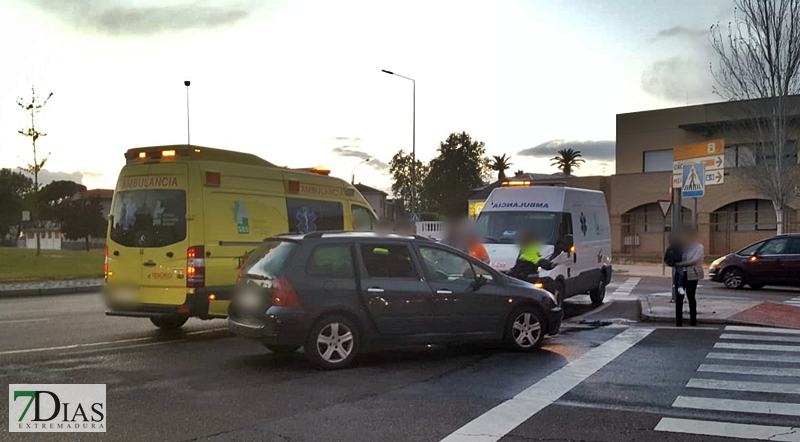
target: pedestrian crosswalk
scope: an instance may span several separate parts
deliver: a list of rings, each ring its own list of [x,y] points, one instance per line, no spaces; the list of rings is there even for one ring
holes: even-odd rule
[[[626,278],[626,280],[618,286],[616,288],[611,294],[610,299],[619,300],[634,300],[637,298],[631,294],[635,287],[640,282],[641,278],[636,277]]]
[[[800,367],[800,330],[739,326],[727,326],[712,349],[687,383],[683,392],[671,405],[677,411],[691,411],[691,419],[671,417],[663,417],[656,426],[655,431],[745,439],[793,442],[800,442]]]
[[[793,298],[784,302],[786,304],[798,307],[800,307],[800,296]]]

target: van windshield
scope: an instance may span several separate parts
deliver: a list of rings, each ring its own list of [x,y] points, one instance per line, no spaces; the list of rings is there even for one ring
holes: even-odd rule
[[[186,237],[186,194],[184,190],[162,190],[158,189],[148,190],[118,191],[114,197],[111,213],[111,228],[110,239],[119,244],[126,247],[162,247],[183,241]]]
[[[554,244],[559,237],[559,229],[561,218],[561,213],[553,212],[495,211],[482,211],[476,223],[476,230],[486,243],[512,244],[516,241],[517,234],[523,229],[533,229],[538,235],[543,244]]]

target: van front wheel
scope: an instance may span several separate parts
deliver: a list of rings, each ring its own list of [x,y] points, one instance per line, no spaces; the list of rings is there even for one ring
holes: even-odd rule
[[[157,327],[163,330],[175,330],[179,329],[188,321],[188,317],[182,316],[173,316],[171,317],[151,317],[150,319],[153,324]]]

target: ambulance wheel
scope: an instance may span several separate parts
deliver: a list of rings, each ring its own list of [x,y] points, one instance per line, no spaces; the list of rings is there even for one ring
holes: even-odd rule
[[[188,321],[188,317],[182,316],[174,316],[170,317],[151,317],[150,320],[154,325],[160,329],[165,330],[178,330]]]
[[[606,287],[605,278],[603,277],[598,283],[596,287],[590,291],[590,298],[593,305],[599,305],[603,303],[606,292]]]

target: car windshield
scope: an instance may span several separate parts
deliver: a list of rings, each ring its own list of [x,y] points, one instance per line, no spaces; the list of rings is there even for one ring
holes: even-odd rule
[[[531,229],[537,233],[541,241],[546,244],[555,244],[558,237],[561,214],[556,212],[493,211],[488,212],[484,211],[479,216],[476,225],[477,232],[487,243],[514,243],[519,232],[525,229]]]
[[[250,254],[243,267],[243,275],[249,278],[260,279],[271,279],[282,274],[288,265],[294,252],[298,247],[297,242],[276,240],[265,242]]]
[[[141,190],[121,191],[114,194],[113,205],[110,212],[112,225],[109,239],[123,246],[144,248],[153,247],[163,247],[183,241],[186,237],[186,194],[184,190]]]

